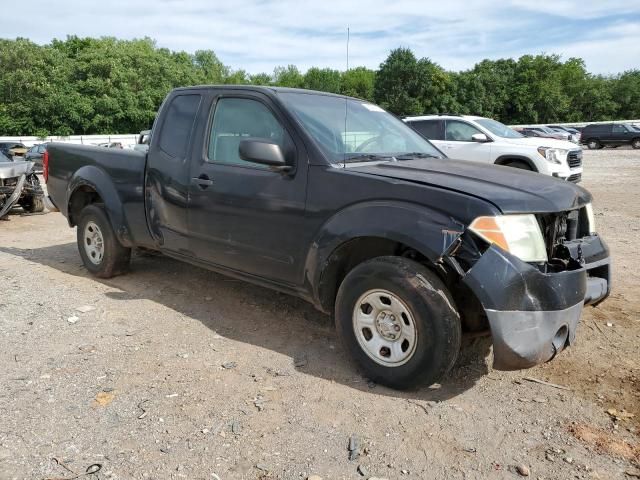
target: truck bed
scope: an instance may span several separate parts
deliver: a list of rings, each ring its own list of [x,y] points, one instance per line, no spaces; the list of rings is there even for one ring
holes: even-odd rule
[[[144,204],[144,182],[146,154],[138,151],[61,143],[51,143],[48,147],[48,194],[52,203],[68,218],[70,225],[75,225],[77,221],[70,212],[70,194],[82,186],[90,187],[101,195],[114,223],[122,228],[116,232],[123,243],[144,245],[148,242],[149,236],[146,227]]]

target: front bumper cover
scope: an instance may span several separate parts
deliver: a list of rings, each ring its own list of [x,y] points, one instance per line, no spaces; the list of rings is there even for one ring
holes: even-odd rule
[[[546,273],[535,267],[494,246],[490,247],[463,277],[464,283],[469,286],[484,307],[492,333],[494,350],[494,368],[502,370],[512,370],[530,367],[550,360],[567,346],[574,342],[578,323],[584,304],[597,304],[609,295],[611,286],[610,261],[608,249],[598,235],[583,238],[566,245],[571,252],[579,252],[584,263],[581,267],[560,272]]]

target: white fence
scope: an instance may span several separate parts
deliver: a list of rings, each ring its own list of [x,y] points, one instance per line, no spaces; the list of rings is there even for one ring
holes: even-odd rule
[[[587,125],[598,124],[612,123],[623,124],[621,123],[631,124],[635,126],[640,126],[640,120],[617,120],[615,121],[584,122],[563,123],[553,122],[549,122],[545,124],[532,124],[512,125],[509,126],[513,127],[536,127],[550,125],[557,125],[572,128],[580,127],[581,128]]]
[[[40,138],[33,136],[0,136],[0,142],[19,142],[29,147],[35,144],[46,142],[65,142],[77,144],[93,145],[97,145],[106,143],[117,142],[121,143],[126,148],[132,148],[136,143],[138,134],[121,134],[119,135],[76,135],[63,137],[57,136],[51,136],[44,138]]]
[[[137,141],[138,134],[117,134],[115,135],[75,135],[63,137],[59,136],[50,136],[45,139],[32,136],[0,136],[0,142],[17,142],[22,143],[29,147],[35,144],[46,142],[65,142],[77,144],[94,145],[115,142],[120,142],[126,148],[133,148]],[[640,119],[636,120],[623,120],[613,121],[561,123],[552,122],[545,124],[510,125],[513,127],[529,127],[542,126],[550,124],[555,125],[560,125],[568,127],[583,127],[590,124],[607,123],[628,123],[636,126],[640,126]]]

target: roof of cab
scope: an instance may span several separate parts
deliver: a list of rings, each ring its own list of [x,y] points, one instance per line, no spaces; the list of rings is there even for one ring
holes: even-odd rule
[[[173,91],[181,91],[210,89],[225,90],[243,90],[261,92],[266,94],[283,93],[293,93],[328,96],[352,99],[360,101],[364,100],[353,97],[327,92],[298,88],[270,86],[242,85],[196,85],[198,86],[179,87],[174,89]]]

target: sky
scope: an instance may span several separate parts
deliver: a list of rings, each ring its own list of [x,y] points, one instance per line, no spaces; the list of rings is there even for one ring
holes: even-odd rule
[[[25,37],[42,44],[71,35],[98,37],[109,36],[125,39],[148,37],[155,39],[158,46],[192,53],[199,49],[212,49],[226,65],[252,73],[273,72],[274,67],[292,64],[304,71],[311,66],[328,67],[342,70],[346,69],[347,27],[350,31],[349,65],[377,68],[393,48],[410,47],[418,57],[427,57],[449,70],[466,70],[482,59],[515,58],[525,54],[556,53],[565,58],[582,57],[591,73],[611,74],[640,67],[640,0],[611,1],[589,0],[437,0],[341,0],[281,0],[105,0],[98,2],[91,0],[23,0],[5,4],[2,9],[4,19],[0,37],[7,38]]]

